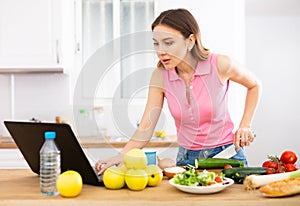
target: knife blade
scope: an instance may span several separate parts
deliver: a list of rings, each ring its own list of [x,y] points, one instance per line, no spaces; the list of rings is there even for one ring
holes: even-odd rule
[[[235,149],[235,145],[233,144],[214,156],[212,157],[215,158],[226,158],[228,159],[232,157],[236,154],[237,154],[236,150]]]

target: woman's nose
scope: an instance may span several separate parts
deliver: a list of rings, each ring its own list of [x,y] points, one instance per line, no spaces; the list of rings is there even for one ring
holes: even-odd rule
[[[157,53],[160,54],[166,54],[166,52],[165,48],[164,48],[161,46],[159,46],[156,50]]]

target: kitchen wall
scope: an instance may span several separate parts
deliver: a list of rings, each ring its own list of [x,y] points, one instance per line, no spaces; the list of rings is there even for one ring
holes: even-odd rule
[[[246,64],[260,79],[263,85],[263,91],[260,104],[256,113],[255,119],[253,123],[253,128],[257,134],[256,142],[249,148],[247,148],[247,152],[250,163],[256,164],[260,164],[267,155],[280,155],[283,150],[290,149],[300,155],[300,144],[298,130],[299,129],[300,111],[299,105],[300,101],[299,83],[300,69],[299,55],[300,41],[300,2],[295,0],[282,1],[256,0],[248,0],[246,4],[246,44],[245,48]],[[260,7],[255,6],[259,3]]]
[[[300,154],[300,144],[298,140],[297,128],[299,124],[300,113],[299,108],[300,94],[297,90],[297,78],[299,74],[300,64],[297,60],[300,44],[300,11],[294,8],[300,8],[298,1],[290,0],[278,0],[271,3],[267,0],[257,1],[250,0],[242,1],[231,0],[227,1],[209,1],[185,1],[184,5],[179,1],[161,1],[158,11],[172,7],[181,7],[190,8],[192,13],[196,16],[203,34],[203,40],[210,49],[215,52],[229,54],[244,64],[260,78],[263,84],[263,95],[253,123],[253,128],[257,134],[256,142],[246,150],[250,165],[258,165],[270,154],[278,154],[285,149],[291,149]],[[74,74],[51,74],[15,75],[15,112],[14,119],[23,119],[27,120],[33,117],[48,121],[54,121],[55,116],[59,116],[73,124],[72,91],[70,85],[74,85]],[[11,84],[9,75],[0,75],[0,117],[1,121],[12,118],[10,104],[11,94],[10,90]],[[239,95],[243,96],[245,92],[236,86],[233,90],[239,92],[239,94],[232,94],[232,107],[234,121],[238,122],[242,109]],[[102,101],[105,112],[105,124],[109,134],[119,134],[114,124],[111,114],[109,101]],[[133,109],[131,118],[133,122],[141,115],[144,107],[144,102],[139,102]],[[175,134],[173,119],[168,119],[168,123],[163,126],[170,134]],[[0,136],[8,135],[3,125],[0,129]],[[229,27],[223,26],[227,21],[231,22]],[[218,3],[219,7],[210,6]],[[258,11],[261,6],[265,9]],[[246,6],[245,11],[241,8]],[[199,3],[197,7],[194,2]]]

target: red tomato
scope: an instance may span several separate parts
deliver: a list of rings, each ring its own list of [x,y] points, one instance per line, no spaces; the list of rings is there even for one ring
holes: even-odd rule
[[[272,162],[270,160],[266,160],[268,161],[263,162],[262,167],[268,167]]]
[[[232,166],[230,164],[226,164],[224,167],[224,169],[232,168]]]
[[[281,164],[278,168],[277,173],[284,173],[286,170],[284,166],[282,165]]]
[[[272,168],[276,170],[278,169],[278,162],[274,162],[270,161],[272,162],[268,165],[268,168]]]
[[[267,168],[266,170],[266,174],[275,174],[276,172],[277,171],[273,168]]]
[[[215,181],[218,183],[222,183],[223,181],[223,179],[221,177],[217,176],[216,178],[215,176]]]
[[[286,164],[285,166],[285,170],[286,172],[290,172],[294,171],[298,169],[296,165],[294,164]]]
[[[297,156],[293,151],[287,151],[289,150],[285,151],[284,151],[281,156],[280,159],[283,163],[288,164],[293,164],[297,161],[298,157]]]

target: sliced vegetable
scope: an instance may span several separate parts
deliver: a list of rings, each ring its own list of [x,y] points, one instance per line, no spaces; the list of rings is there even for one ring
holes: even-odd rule
[[[244,188],[247,190],[252,190],[275,181],[283,180],[291,178],[296,178],[300,177],[300,170],[297,170],[297,171],[281,173],[265,175],[251,175],[247,176],[244,180]]]
[[[195,167],[198,169],[223,169],[226,164],[230,165],[233,167],[242,167],[244,166],[244,162],[240,162],[240,161],[234,159],[216,158],[198,158],[196,159],[195,160]]]
[[[246,176],[252,175],[253,174],[257,174],[262,175],[266,174],[266,172],[267,168],[261,167],[235,167],[231,168],[223,169],[222,172],[225,176],[226,177],[233,179],[236,183],[242,184]]]

